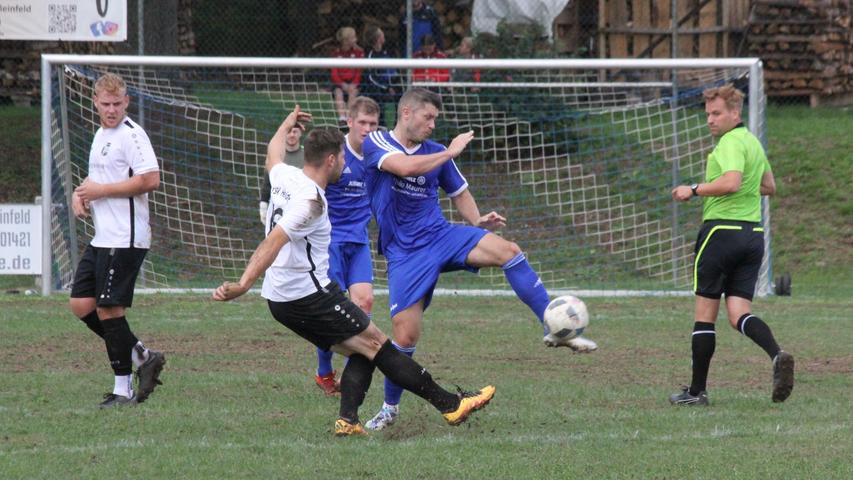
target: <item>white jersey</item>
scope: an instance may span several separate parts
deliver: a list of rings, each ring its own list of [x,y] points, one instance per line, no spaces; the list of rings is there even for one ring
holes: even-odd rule
[[[99,128],[95,135],[89,157],[89,165],[88,176],[92,181],[103,184],[111,184],[124,181],[133,176],[160,170],[148,136],[138,124],[125,117],[117,127],[108,129]],[[150,248],[151,240],[151,232],[149,221],[148,194],[144,194],[125,198],[102,198],[89,202],[95,226],[95,235],[91,242],[92,246],[110,248]]]
[[[274,262],[266,272],[261,293],[264,298],[278,302],[286,302],[300,299],[324,289],[330,282],[328,275],[329,260],[328,249],[330,243],[331,225],[328,215],[328,204],[325,197],[325,191],[299,169],[285,164],[278,164],[270,171],[271,195],[266,221],[269,233],[274,228],[282,228],[290,240],[279,252]]]

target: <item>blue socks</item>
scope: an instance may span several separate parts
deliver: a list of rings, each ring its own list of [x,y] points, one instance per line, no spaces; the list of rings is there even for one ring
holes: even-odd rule
[[[516,294],[533,312],[537,317],[540,323],[542,323],[545,310],[550,301],[547,291],[544,286],[537,273],[532,269],[523,253],[520,253],[502,266],[505,275],[508,282]]]
[[[403,392],[403,388],[391,381],[386,376],[384,383],[384,402],[389,405],[398,405],[400,401]],[[399,351],[411,358],[416,350],[416,346],[408,347],[402,347],[392,341],[392,345]]]
[[[318,347],[317,349],[318,366],[317,371],[317,375],[322,376],[328,375],[333,371],[332,364],[332,360],[333,352],[323,350]]]

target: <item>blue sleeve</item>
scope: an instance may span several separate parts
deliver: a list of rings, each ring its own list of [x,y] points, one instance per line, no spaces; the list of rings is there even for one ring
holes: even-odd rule
[[[439,186],[451,197],[455,197],[464,191],[468,185],[467,181],[461,173],[453,160],[451,160],[443,164],[439,173]]]
[[[383,152],[372,139],[369,134],[364,140],[362,146],[362,152],[364,159],[366,169],[378,169],[378,162]]]

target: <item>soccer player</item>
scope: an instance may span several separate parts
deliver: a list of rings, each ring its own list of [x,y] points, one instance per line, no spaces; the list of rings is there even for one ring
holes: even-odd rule
[[[344,150],[345,163],[341,179],[327,186],[326,195],[329,205],[329,217],[332,227],[329,251],[329,278],[348,291],[350,300],[370,317],[373,304],[373,270],[367,228],[370,218],[370,206],[365,184],[365,171],[362,153],[362,142],[367,135],[378,128],[379,106],[374,100],[361,96],[354,99],[349,108],[347,120],[348,133],[345,137]],[[335,380],[336,372],[332,365],[332,352],[317,348],[318,366],[314,382],[328,395],[339,393],[339,383]]]
[[[760,318],[752,314],[751,303],[764,251],[764,238],[761,226],[761,195],[774,195],[775,180],[760,141],[743,126],[741,115],[744,95],[731,84],[704,91],[707,122],[711,134],[720,139],[708,158],[704,183],[677,186],[671,193],[674,200],[684,202],[696,197],[703,197],[703,224],[697,237],[694,266],[695,320],[692,337],[692,378],[690,386],[669,397],[672,405],[709,405],[706,384],[710,362],[715,349],[715,323],[723,293],[730,325],[760,346],[772,360],[773,371],[772,400],[781,403],[791,394],[794,382],[794,360],[792,355],[780,349],[768,325]]]
[[[453,161],[473,138],[473,132],[459,134],[447,148],[429,139],[441,108],[441,99],[438,94],[422,88],[412,88],[403,95],[398,106],[397,123],[393,131],[370,133],[363,146],[372,211],[379,227],[379,250],[387,259],[394,346],[407,355],[412,355],[420,335],[424,311],[429,305],[440,273],[457,270],[477,272],[480,267],[496,266],[502,268],[511,287],[542,323],[544,311],[549,302],[548,293],[518,245],[488,231],[505,226],[507,220],[494,211],[482,216],[464,178]],[[365,425],[370,429],[382,429],[394,422],[399,412],[398,406],[402,390],[386,377],[384,404],[379,413]],[[591,352],[597,348],[595,342],[579,337],[568,340],[555,339],[546,329],[543,341],[548,346],[567,346],[578,352]],[[438,202],[439,186],[451,198],[455,208],[471,226],[452,225],[444,217]]]
[[[125,314],[132,304],[135,281],[151,242],[149,220],[148,193],[159,187],[159,166],[148,136],[142,128],[125,115],[129,100],[125,82],[118,75],[107,73],[95,82],[93,102],[100,119],[100,127],[95,134],[90,152],[88,176],[72,194],[72,211],[79,218],[93,216],[95,234],[77,266],[70,296],[70,309],[92,331],[104,340],[109,360],[115,375],[113,393],[106,394],[100,408],[106,408],[144,402],[160,382],[159,377],[166,362],[163,353],[147,349],[130,329]],[[137,366],[138,388],[134,390],[132,369]]]
[[[337,130],[315,129],[308,134],[305,143],[305,165],[302,170],[279,163],[271,165],[270,175],[273,187],[269,215],[269,233],[257,248],[238,283],[225,282],[212,294],[215,300],[226,301],[244,294],[265,270],[262,293],[274,318],[288,328],[320,348],[334,351],[349,357],[341,379],[341,399],[339,417],[333,430],[336,436],[366,435],[358,416],[358,410],[369,388],[375,368],[433,405],[450,425],[459,425],[474,411],[484,407],[494,395],[494,387],[488,386],[475,393],[451,393],[436,384],[427,370],[392,347],[390,342],[363,311],[345,297],[339,286],[328,278],[328,249],[331,239],[331,229],[325,192],[327,185],[338,181],[344,168],[343,151],[344,136]],[[301,122],[311,118],[297,107],[286,119],[290,128],[301,128]]]
[[[277,160],[301,169],[304,162],[304,153],[300,143],[302,130],[298,129],[292,129],[286,134],[282,131],[281,126],[271,140],[267,155],[274,149]],[[268,173],[264,171],[264,183],[260,193],[259,211],[261,224],[266,224],[266,216],[269,203],[271,186]]]

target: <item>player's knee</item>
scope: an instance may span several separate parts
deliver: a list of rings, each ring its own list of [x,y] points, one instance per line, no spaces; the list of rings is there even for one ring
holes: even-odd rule
[[[506,241],[503,246],[500,253],[500,258],[499,260],[502,265],[508,262],[522,252],[518,244],[514,242]]]
[[[69,306],[72,312],[75,316],[79,318],[83,318],[94,310],[95,310],[95,303],[94,299],[88,298],[69,298]]]
[[[353,301],[364,313],[371,314],[374,300],[372,293],[359,296],[354,298]]]

